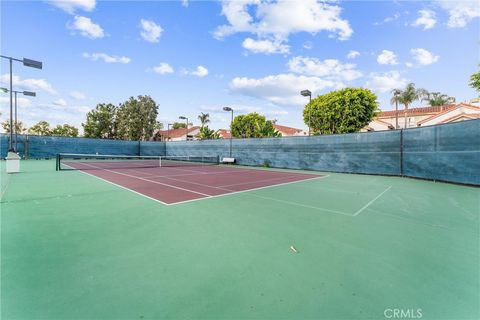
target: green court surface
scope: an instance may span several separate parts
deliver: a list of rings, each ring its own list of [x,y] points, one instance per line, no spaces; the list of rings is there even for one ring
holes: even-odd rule
[[[389,309],[420,311],[423,319],[479,319],[479,250],[480,188],[393,177],[326,173],[324,178],[304,181],[175,205],[166,206],[78,171],[55,172],[55,162],[46,160],[22,161],[22,173],[7,177],[2,173],[1,233],[1,319],[161,319],[165,318],[226,319],[387,319]]]

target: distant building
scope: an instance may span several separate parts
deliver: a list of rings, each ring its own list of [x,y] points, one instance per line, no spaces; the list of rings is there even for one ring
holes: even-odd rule
[[[302,129],[301,129],[290,127],[274,124],[273,127],[283,136],[304,136],[308,135],[308,132]]]
[[[414,108],[409,108],[407,112],[407,128],[409,128],[434,125],[439,124],[480,118],[480,107],[472,104],[463,103],[449,105]],[[374,131],[391,130],[395,129],[396,119],[397,114],[395,110],[390,111],[384,111],[378,114],[376,118],[373,120],[365,127],[360,131]],[[398,123],[399,129],[405,127],[405,117],[404,110],[399,108],[398,115]]]
[[[199,134],[200,127],[198,126],[189,126],[188,131],[188,136],[187,134],[187,130],[188,129],[184,128],[165,130],[161,130],[157,131],[156,136],[160,136],[161,137],[160,141],[178,141],[193,140],[197,140],[196,136]]]
[[[231,137],[231,131],[227,129],[218,129],[216,133],[220,136],[220,138],[226,139],[230,139]]]
[[[308,135],[308,132],[302,129],[300,129],[274,124],[273,127],[283,136],[304,136]],[[217,132],[221,138],[225,139],[229,139],[231,136],[231,131],[227,129],[218,129]]]

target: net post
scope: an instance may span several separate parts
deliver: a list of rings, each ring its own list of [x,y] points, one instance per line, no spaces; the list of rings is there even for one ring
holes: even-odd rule
[[[159,156],[159,167],[162,167],[162,158],[163,157]]]
[[[57,154],[56,157],[56,171],[59,171],[60,169],[60,154]]]

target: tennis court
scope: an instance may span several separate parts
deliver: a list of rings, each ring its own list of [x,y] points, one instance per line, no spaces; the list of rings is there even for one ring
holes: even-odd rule
[[[89,162],[94,168],[87,169],[77,162],[63,162],[75,170],[55,170],[55,160],[24,160],[21,173],[2,177],[1,226],[2,274],[2,319],[137,319],[190,318],[201,319],[268,319],[295,318],[330,319],[385,319],[389,310],[400,309],[413,313],[421,309],[422,319],[477,319],[479,314],[479,226],[480,188],[397,177],[345,174],[219,165],[128,168]],[[171,192],[171,196],[148,193],[156,188]]]

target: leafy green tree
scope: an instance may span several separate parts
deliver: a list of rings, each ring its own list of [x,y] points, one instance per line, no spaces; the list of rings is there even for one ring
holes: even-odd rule
[[[220,139],[220,137],[218,133],[215,130],[211,129],[210,130],[208,126],[204,126],[200,128],[199,133],[196,137],[200,140],[205,140]]]
[[[470,80],[469,86],[473,88],[479,92],[480,92],[480,71],[477,72],[471,75]]]
[[[272,121],[268,120],[263,116],[255,112],[244,115],[239,115],[235,117],[232,123],[231,128],[232,133],[233,137],[242,138],[250,138],[273,137],[277,137],[281,136],[279,132],[275,130],[273,126]]]
[[[50,124],[46,121],[41,121],[39,122],[28,129],[28,133],[30,134],[39,135],[47,135],[45,136],[51,135],[52,131],[51,127],[50,129]]]
[[[21,121],[17,121],[17,123],[15,127],[16,131],[18,134],[22,134],[26,132],[27,130],[27,129]],[[5,120],[2,124],[2,128],[4,129],[5,133],[10,133],[10,122],[9,120]],[[15,123],[14,124],[15,126]]]
[[[96,105],[95,109],[88,112],[86,116],[86,122],[82,124],[84,131],[84,136],[87,138],[102,138],[111,139],[115,138],[116,128],[116,119],[117,107],[110,103],[106,104],[105,103],[101,103]]]
[[[201,128],[202,128],[210,122],[209,115],[208,113],[204,113],[202,112],[198,117],[198,118],[201,123]]]
[[[79,132],[77,128],[73,126],[66,124],[62,125],[57,125],[52,131],[52,135],[58,136],[73,137],[77,137]]]
[[[175,129],[186,128],[186,123],[178,122],[174,122],[172,125],[172,129]]]
[[[154,100],[149,96],[139,96],[136,98],[132,97],[127,101],[121,104],[117,112],[117,138],[125,140],[149,140],[153,137],[156,126],[157,126],[158,106]]]
[[[305,106],[303,114],[305,124],[309,124],[309,115],[311,112],[311,128],[314,133],[328,134],[349,133],[357,132],[371,121],[374,117],[378,108],[377,96],[368,89],[360,88],[346,88],[344,89],[330,92],[326,94],[318,96]]]
[[[404,105],[404,128],[407,128],[407,117],[408,107],[416,100],[420,100],[427,95],[427,91],[425,89],[417,88],[419,89],[416,88],[414,83],[409,83],[404,90],[396,89],[399,90],[398,101],[402,104]]]
[[[449,104],[455,103],[456,99],[445,94],[439,93],[441,92],[425,92],[425,94],[423,98],[422,96],[422,101],[427,101],[430,106],[441,106]]]

